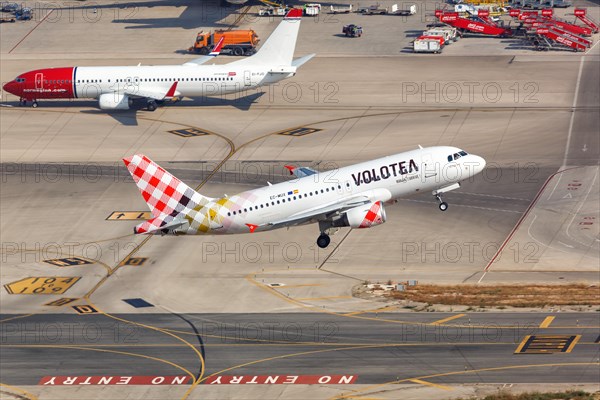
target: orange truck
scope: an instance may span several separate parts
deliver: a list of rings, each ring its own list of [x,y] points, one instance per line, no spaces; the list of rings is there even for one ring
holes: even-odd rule
[[[233,30],[229,31],[221,30],[216,30],[213,32],[206,32],[202,31],[197,34],[196,40],[193,46],[189,48],[189,52],[205,55],[209,54],[219,40],[224,36],[225,38],[221,54],[228,54],[238,56],[246,55],[247,56],[254,54],[259,41],[258,37],[255,31],[251,30]]]

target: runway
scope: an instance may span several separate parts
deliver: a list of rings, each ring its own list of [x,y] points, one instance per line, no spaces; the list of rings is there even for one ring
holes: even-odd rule
[[[469,313],[462,315],[433,313],[415,314],[381,312],[347,315],[327,313],[261,314],[116,314],[82,315],[50,314],[14,319],[1,324],[2,374],[4,382],[13,385],[35,385],[45,376],[146,375],[190,375],[203,382],[215,375],[353,375],[358,383],[367,385],[426,378],[431,382],[441,385],[487,383],[597,382],[599,347],[597,340],[600,332],[598,315],[588,313],[566,313],[558,315],[548,327],[540,328],[545,316],[538,314],[508,313]],[[567,351],[549,347],[549,354],[514,353],[527,335],[542,336],[577,336],[577,343]],[[2,320],[16,317],[2,314]],[[35,371],[29,369],[33,362],[36,366]]]

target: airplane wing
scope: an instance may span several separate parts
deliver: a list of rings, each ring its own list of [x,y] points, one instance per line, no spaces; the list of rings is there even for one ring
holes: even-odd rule
[[[262,226],[266,226],[298,225],[312,221],[316,221],[326,219],[358,206],[366,204],[372,201],[367,195],[356,195],[336,202],[323,205],[297,213],[285,219],[271,222]]]
[[[224,43],[225,36],[222,36],[213,49],[209,54],[192,60],[185,63],[182,65],[191,66],[196,66],[201,65],[213,59],[219,55]]]
[[[169,98],[176,97],[179,93],[176,89],[178,83],[177,81],[166,91],[157,89],[149,88],[143,88],[141,89],[137,86],[124,89],[123,93],[131,97],[148,98],[146,99],[163,100]]]
[[[285,165],[285,168],[289,170],[291,175],[295,175],[298,178],[313,175],[318,173],[318,171],[308,167],[296,167],[288,165]]]

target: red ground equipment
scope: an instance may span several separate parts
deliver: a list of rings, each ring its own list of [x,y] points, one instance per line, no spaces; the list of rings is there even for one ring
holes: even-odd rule
[[[557,47],[564,48],[569,48],[575,51],[584,51],[592,46],[592,41],[583,37],[591,34],[592,30],[588,27],[584,27],[554,18],[552,9],[545,9],[541,11],[541,15],[536,11],[523,11],[514,9],[509,12],[511,16],[519,19],[528,33],[527,36],[538,50],[546,50]]]
[[[574,15],[586,25],[594,32],[592,33],[598,33],[600,30],[600,24],[599,24],[588,16],[587,15],[587,10],[584,8],[576,8],[574,11]]]
[[[587,45],[581,42],[572,39],[572,36],[568,37],[561,34],[552,27],[541,27],[536,29],[536,33],[539,38],[546,38],[551,40],[563,46],[571,48],[575,51],[585,51],[588,47]],[[552,42],[544,41],[547,43],[540,42],[536,42],[536,39],[534,39],[534,44],[540,49],[544,47],[548,47],[549,48],[553,47]]]
[[[517,16],[519,20],[523,21],[526,25],[532,23],[529,22],[532,18],[544,24],[552,26],[556,26],[573,34],[580,36],[591,36],[592,32],[592,29],[588,27],[584,27],[553,17],[553,9],[543,9],[540,16],[538,11],[521,11]],[[515,16],[514,14],[520,10],[511,10],[510,15]]]
[[[436,10],[435,13],[436,17],[442,22],[454,27],[458,29],[462,32],[470,32],[487,35],[506,37],[512,36],[512,32],[510,29],[501,27],[494,23],[490,23],[482,19],[477,20],[460,17],[459,13],[455,12],[446,12],[442,10]]]

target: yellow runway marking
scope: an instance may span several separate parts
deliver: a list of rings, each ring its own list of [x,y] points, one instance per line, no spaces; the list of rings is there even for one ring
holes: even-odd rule
[[[576,335],[576,336],[573,340],[569,346],[566,350],[565,352],[568,353],[570,353],[573,349],[576,344],[577,344],[581,337],[581,335]]]
[[[46,277],[29,277],[3,285],[9,294],[37,294],[41,295],[54,294],[62,294],[75,284],[82,277],[76,276],[67,277],[50,276]]]
[[[350,296],[326,296],[324,297],[302,298],[296,298],[296,300],[301,301],[313,301],[324,300],[343,299],[351,299],[354,297]]]
[[[146,220],[152,218],[151,212],[147,211],[114,211],[104,220],[129,220],[127,221],[136,220]]]
[[[517,348],[514,353],[521,353],[524,347],[528,342],[530,338],[530,335],[526,336],[525,337],[521,342]]]
[[[340,315],[347,316],[352,316],[369,313],[374,313],[390,311],[395,309],[399,306],[393,305],[389,306],[375,309],[373,309],[358,311],[342,314]]]
[[[429,382],[418,379],[411,379],[410,381],[415,383],[422,384],[428,386],[434,387],[440,389],[449,391],[453,390],[453,388],[449,386],[442,385]]]
[[[8,389],[19,393],[23,395],[28,397],[31,400],[36,400],[39,398],[38,397],[24,390],[17,387],[1,383],[0,382],[0,387],[4,387]]]
[[[446,322],[448,322],[466,316],[466,314],[457,314],[446,318],[435,321],[430,324],[434,325],[440,325]]]
[[[548,328],[555,318],[554,316],[548,316],[540,323],[539,328]]]

